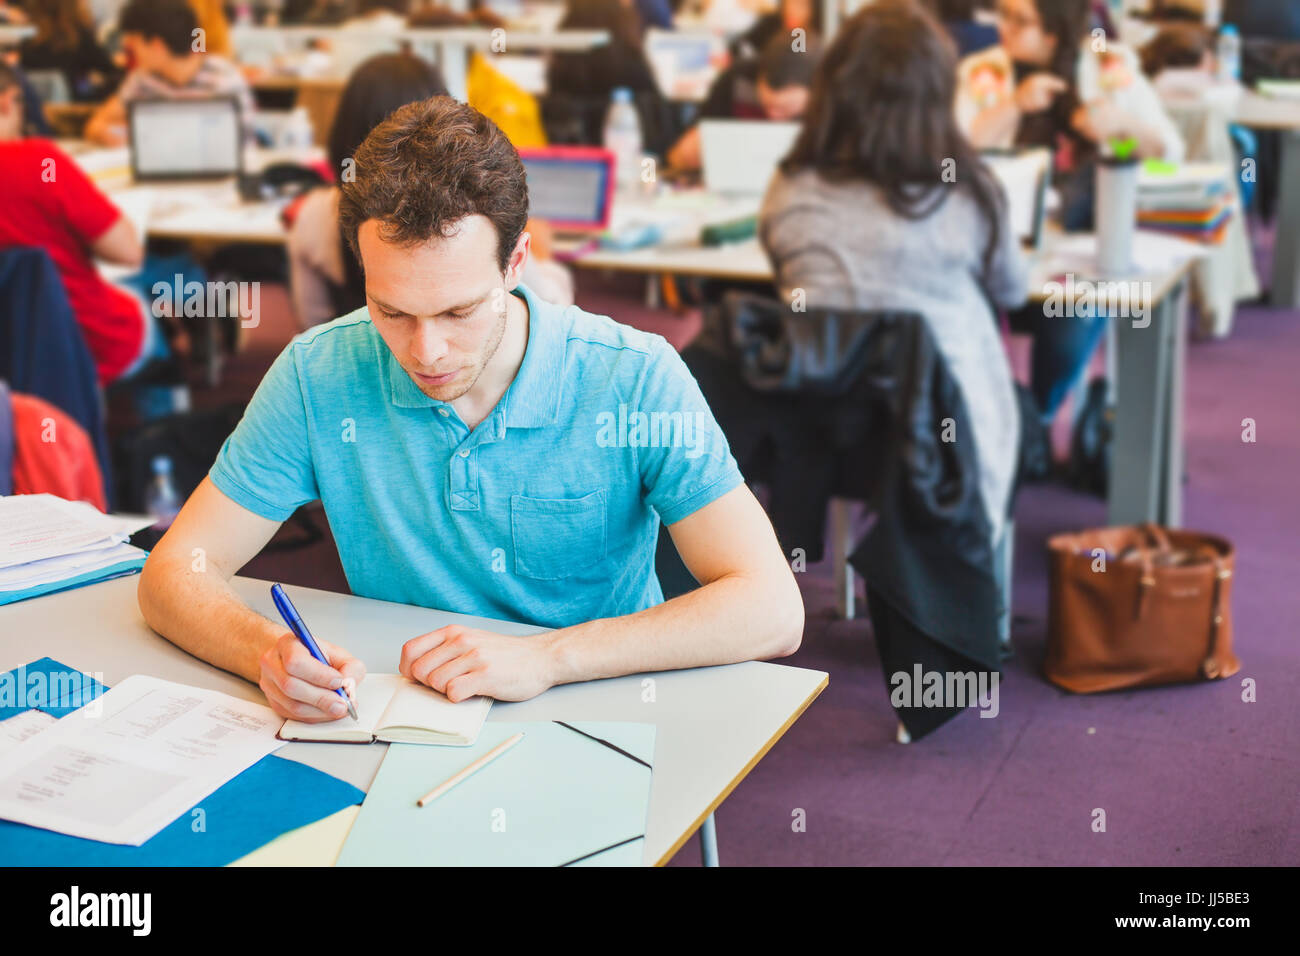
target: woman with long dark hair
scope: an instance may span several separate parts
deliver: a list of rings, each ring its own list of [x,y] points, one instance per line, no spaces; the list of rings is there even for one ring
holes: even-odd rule
[[[953,113],[956,56],[952,45],[931,15],[909,0],[878,0],[844,23],[818,68],[802,130],[767,191],[760,215],[759,234],[773,264],[780,293],[789,302],[801,291],[808,308],[888,309],[917,312],[925,317],[969,408],[981,467],[981,496],[996,542],[1004,525],[1018,454],[1018,412],[1009,368],[992,309],[1020,305],[1027,297],[1027,277],[1016,237],[1006,223],[1006,201],[995,178],[957,126]]]

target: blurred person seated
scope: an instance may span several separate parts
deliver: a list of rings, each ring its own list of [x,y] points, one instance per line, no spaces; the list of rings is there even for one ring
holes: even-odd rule
[[[822,45],[816,34],[810,34],[798,48],[794,47],[790,38],[782,32],[770,37],[767,46],[756,60],[733,64],[717,77],[699,111],[698,119],[726,118],[789,121],[801,118],[807,106],[813,76],[822,53]],[[700,169],[702,161],[699,127],[697,122],[681,136],[667,154],[668,165],[674,170],[694,171]]]
[[[0,462],[9,462],[9,473],[0,477],[0,494],[51,494],[69,501],[86,501],[101,511],[108,511],[103,479],[93,444],[86,432],[72,417],[56,406],[38,397],[11,391],[4,381],[0,380]]]
[[[133,290],[104,280],[97,271],[94,259],[136,268],[144,264],[144,249],[133,225],[64,152],[50,140],[23,137],[21,94],[14,71],[0,62],[0,181],[6,183],[4,201],[0,203],[0,247],[28,246],[46,249],[54,262],[94,363],[101,386],[135,375],[150,359],[169,355],[164,335],[144,295],[149,286]]]
[[[111,57],[96,38],[92,21],[84,0],[26,0],[26,8],[30,22],[37,30],[37,34],[25,40],[20,49],[20,64],[25,71],[52,71],[61,75],[70,99],[75,102],[97,101],[103,98],[110,84],[115,85],[119,72]]]
[[[598,145],[603,141],[603,126],[613,90],[623,87],[631,91],[638,112],[645,151],[661,156],[673,142],[677,131],[672,109],[660,89],[642,45],[640,21],[634,9],[622,0],[567,0],[565,13],[558,27],[562,30],[607,30],[608,42],[586,50],[552,52],[547,69],[547,94],[542,105],[548,135],[552,142]]]
[[[315,189],[303,199],[295,214],[288,241],[291,294],[300,325],[305,329],[347,314],[365,306],[365,278],[339,232],[339,187],[333,186]],[[338,180],[350,181],[353,154],[369,133],[400,106],[448,93],[438,68],[411,54],[385,54],[366,61],[352,74],[342,94],[329,136],[330,164]],[[527,228],[534,237],[533,252],[525,269],[524,281],[544,299],[564,304],[573,303],[572,282],[563,266],[550,259],[548,228],[531,219]]]
[[[952,112],[957,58],[940,24],[912,0],[877,0],[844,23],[820,63],[800,134],[768,187],[759,216],[759,238],[772,263],[780,299],[789,304],[801,289],[808,309],[885,310],[923,315],[967,405],[979,452],[980,496],[995,541],[999,540],[1008,512],[1019,454],[1019,415],[1011,373],[993,310],[1023,305],[1028,295],[1028,273],[999,182],[958,127]],[[946,163],[965,171],[954,184],[943,176]]]
[[[220,56],[199,50],[198,20],[187,0],[130,0],[121,13],[118,23],[131,70],[117,92],[94,113],[84,131],[85,138],[104,146],[121,146],[127,142],[127,104],[138,99],[187,99],[217,96],[232,96],[238,98],[245,129],[251,139],[254,102],[249,86],[236,66]]]
[[[23,109],[23,131],[25,135],[52,137],[54,132],[45,114],[43,100],[24,72],[18,65],[18,50],[0,51],[0,65],[7,65],[15,77],[20,90]]]

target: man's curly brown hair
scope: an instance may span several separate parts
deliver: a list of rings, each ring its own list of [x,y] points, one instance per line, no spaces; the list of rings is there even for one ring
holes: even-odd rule
[[[484,215],[495,228],[498,239],[498,263],[503,272],[527,221],[529,206],[525,170],[514,147],[494,123],[478,111],[447,96],[439,96],[401,106],[367,136],[354,155],[354,180],[342,182],[339,208],[340,230],[359,263],[358,229],[368,219],[379,220],[381,240],[400,245],[414,245],[454,234],[460,220],[472,215]]]

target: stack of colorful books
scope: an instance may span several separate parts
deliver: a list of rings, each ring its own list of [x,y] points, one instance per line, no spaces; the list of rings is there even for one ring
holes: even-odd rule
[[[1138,212],[1138,228],[1163,232],[1214,246],[1222,241],[1237,207],[1236,194],[1230,187],[1228,167],[1222,164],[1196,163],[1178,165],[1159,162],[1147,162],[1142,168],[1139,185]]]

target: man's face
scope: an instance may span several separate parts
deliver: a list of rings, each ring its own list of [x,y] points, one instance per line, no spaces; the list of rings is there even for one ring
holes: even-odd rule
[[[761,77],[757,85],[757,93],[760,105],[768,119],[775,121],[786,121],[800,118],[805,110],[809,99],[810,91],[808,87],[796,84],[777,89],[772,88]]]
[[[521,235],[504,275],[498,266],[496,229],[485,216],[473,215],[461,220],[454,235],[405,247],[381,241],[378,220],[366,220],[358,231],[358,243],[364,270],[368,308],[375,327],[392,353],[423,394],[442,402],[453,402],[472,388],[500,345],[506,328],[508,295],[518,284],[528,249],[528,234]]]

